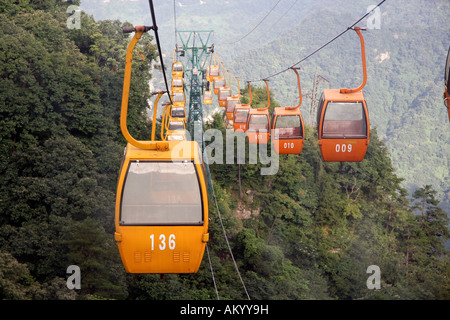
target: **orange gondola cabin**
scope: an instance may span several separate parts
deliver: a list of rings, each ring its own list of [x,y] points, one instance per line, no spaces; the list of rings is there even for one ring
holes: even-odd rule
[[[267,89],[267,93],[268,105],[263,108],[252,108],[249,113],[247,123],[247,136],[249,144],[266,144],[269,142],[270,134],[270,115],[269,111],[270,103],[270,96],[269,91],[268,80],[264,79]]]
[[[363,71],[363,81],[359,87],[352,89],[325,89],[320,99],[317,116],[317,127],[320,150],[324,161],[351,162],[359,162],[364,159],[369,143],[370,126],[368,109],[366,103],[362,90],[366,83],[367,79],[364,40],[359,27],[354,28],[360,39]]]
[[[319,145],[322,155],[324,161],[341,161],[358,162],[363,160],[369,144],[369,116],[365,100],[362,91],[344,94],[338,89],[325,89],[319,103],[317,124],[318,124]]]
[[[193,141],[156,141],[154,150],[144,150],[128,144],[121,168],[117,191],[116,210],[116,228],[115,237],[126,273],[193,273],[197,272],[203,257],[205,246],[208,239],[208,199],[204,173],[197,143]]]
[[[302,151],[304,143],[304,127],[303,118],[300,110],[300,106],[302,102],[302,97],[300,79],[297,68],[291,67],[295,72],[297,76],[300,101],[296,107],[279,107],[275,108],[272,116],[271,131],[272,142],[274,146],[274,149],[277,154],[300,154]]]
[[[200,149],[196,141],[155,141],[157,106],[163,91],[158,91],[158,97],[154,105],[151,141],[139,141],[132,137],[127,127],[128,104],[133,50],[141,35],[151,28],[140,26],[135,28],[124,28],[124,32],[136,32],[127,49],[120,121],[122,134],[128,142],[120,169],[116,193],[115,214],[115,231],[114,238],[118,246],[123,265],[127,273],[196,273],[202,261],[206,244],[209,239],[208,228],[208,201],[206,172]],[[166,104],[163,112],[164,116],[161,127],[162,136],[170,104]]]

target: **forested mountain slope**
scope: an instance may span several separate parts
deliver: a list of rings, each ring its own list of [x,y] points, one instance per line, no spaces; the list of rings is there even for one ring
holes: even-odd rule
[[[301,156],[281,156],[277,175],[260,175],[261,164],[210,164],[215,194],[210,203],[210,239],[208,245],[212,265],[205,254],[198,274],[180,275],[134,275],[125,273],[114,238],[114,207],[117,177],[125,143],[120,132],[119,119],[126,49],[129,39],[121,30],[125,23],[117,20],[99,21],[82,13],[81,29],[67,29],[67,4],[57,0],[15,2],[0,0],[0,263],[0,299],[124,299],[135,300],[218,299],[247,299],[246,292],[252,300],[351,299],[449,299],[448,254],[443,242],[449,238],[447,213],[439,206],[436,191],[428,185],[422,185],[409,196],[394,168],[387,146],[373,128],[367,157],[362,163],[324,163],[321,159],[313,127],[308,127],[306,144]],[[150,32],[140,40],[134,59],[128,123],[133,135],[143,139],[149,136],[150,124],[146,117],[150,96],[148,84],[152,76],[148,71],[158,55]],[[81,269],[81,289],[71,290],[66,285],[67,267],[75,264]],[[378,266],[381,271],[381,288],[373,291],[367,287],[368,266]],[[265,104],[265,89],[254,86],[254,105]],[[209,127],[225,131],[225,125],[219,113]],[[277,93],[272,93],[272,107],[280,104]],[[241,282],[236,270],[232,255],[242,278]],[[248,98],[248,90],[242,90],[243,97]]]

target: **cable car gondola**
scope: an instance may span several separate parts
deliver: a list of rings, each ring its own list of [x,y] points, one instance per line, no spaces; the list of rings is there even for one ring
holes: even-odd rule
[[[235,77],[237,81],[238,94],[230,97],[227,97],[225,105],[225,113],[227,120],[233,120],[234,118],[234,110],[236,106],[236,105],[240,105],[240,88],[239,81],[237,77]]]
[[[205,92],[204,90],[203,99],[203,103],[206,104],[212,104],[212,91],[208,90],[206,90]]]
[[[171,86],[172,92],[176,91],[177,92],[182,92],[184,89],[183,78],[172,78],[172,81]]]
[[[185,92],[183,91],[172,91],[172,103],[180,105],[185,106]]]
[[[324,161],[354,161],[358,162],[363,160],[369,144],[369,115],[365,99],[362,90],[367,80],[365,56],[364,40],[359,27],[354,28],[360,38],[361,46],[363,70],[363,82],[358,88],[352,89],[325,89],[319,103],[317,118],[317,126],[320,150]]]
[[[213,55],[214,60],[214,64],[213,65],[208,67],[206,71],[206,78],[208,82],[212,82],[216,79],[215,78],[220,76],[220,72],[219,61],[216,65],[215,56]],[[218,58],[219,60],[219,57]]]
[[[171,106],[171,112],[170,114],[172,118],[179,118],[185,121],[186,121],[186,115],[185,108],[180,104],[179,104],[176,103]]]
[[[225,81],[224,77],[218,76],[220,77],[216,77],[213,82],[213,86],[214,94],[217,95],[219,94],[219,88],[221,88],[225,87]]]
[[[115,238],[126,273],[194,273],[198,271],[209,236],[208,231],[208,199],[204,166],[199,147],[196,141],[155,141],[156,111],[158,101],[163,92],[159,92],[154,108],[151,141],[137,141],[130,134],[127,128],[127,115],[131,70],[132,52],[141,35],[148,29],[144,27],[135,27],[136,32],[128,47],[126,61],[120,123],[122,132],[128,142],[120,170],[117,188],[115,211]]]
[[[229,82],[227,87],[226,84],[218,89],[218,102],[220,107],[225,107],[226,105],[227,98],[232,96],[231,85],[231,77],[229,71],[227,70],[229,77]]]
[[[226,102],[225,109],[226,116],[228,120],[234,120],[234,111],[236,106],[241,105],[240,102],[240,98],[235,96],[231,97],[228,97]]]
[[[175,78],[182,78],[183,76],[183,66],[181,62],[174,62],[172,66],[172,77]]]
[[[252,99],[251,86],[249,81],[248,83],[250,100],[248,104],[236,104],[233,113],[233,125],[234,131],[238,131],[239,130],[245,132],[247,131],[248,119],[248,115],[249,117],[251,107]]]
[[[219,105],[220,107],[224,107],[226,106],[227,98],[231,97],[232,95],[231,88],[229,87],[220,87],[218,91],[218,99]]]
[[[304,128],[303,119],[300,110],[300,106],[302,102],[302,95],[301,91],[300,78],[296,68],[292,67],[297,76],[299,93],[299,104],[295,107],[278,107],[274,109],[272,119],[271,132],[272,142],[274,145],[274,149],[277,154],[299,154],[302,152],[304,141]]]
[[[247,131],[246,131],[249,143],[252,144],[267,144],[269,140],[270,136],[270,116],[269,112],[270,102],[270,97],[268,84],[268,80],[264,79],[267,89],[268,105],[263,108],[252,108],[249,113],[247,123]]]

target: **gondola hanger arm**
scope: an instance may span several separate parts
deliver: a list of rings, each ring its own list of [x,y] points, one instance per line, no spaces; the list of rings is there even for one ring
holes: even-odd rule
[[[264,81],[266,85],[267,95],[268,105],[266,107],[259,109],[261,110],[265,110],[269,109],[270,105],[270,94],[268,82],[270,80],[266,79],[263,79],[263,81]]]
[[[295,107],[287,107],[284,109],[289,110],[294,110],[298,108],[299,108],[302,103],[302,98],[301,87],[299,74],[297,70],[301,68],[297,67],[290,67],[290,69],[294,70],[295,74],[296,72],[297,80],[298,84],[299,98],[300,99],[298,105]]]
[[[362,64],[363,70],[363,80],[360,86],[356,88],[352,89],[341,88],[340,91],[342,93],[352,93],[357,92],[362,90],[365,85],[367,81],[366,61],[365,56],[365,48],[364,39],[360,31],[362,30],[366,30],[366,28],[356,27],[350,28],[354,30],[355,30],[358,35],[360,39],[361,47]]]
[[[123,33],[128,33],[135,32],[135,33],[127,48],[123,90],[122,99],[121,109],[120,124],[122,133],[125,138],[129,143],[138,148],[145,149],[156,149],[156,141],[139,141],[132,137],[128,130],[127,125],[127,118],[129,98],[130,83],[131,77],[132,61],[133,51],[137,43],[141,37],[143,33],[154,28],[147,26],[137,26],[135,27],[127,27],[123,28]]]
[[[243,106],[250,106],[252,102],[252,98],[251,85],[250,83],[252,82],[248,81],[247,81],[249,89],[249,93],[250,99],[248,104],[243,104]]]

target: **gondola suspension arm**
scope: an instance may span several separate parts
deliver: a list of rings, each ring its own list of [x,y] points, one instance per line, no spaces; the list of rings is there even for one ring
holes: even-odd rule
[[[355,30],[358,35],[360,39],[361,47],[362,62],[363,72],[363,81],[359,87],[352,89],[346,89],[344,88],[340,89],[341,94],[342,93],[352,93],[357,92],[362,90],[366,83],[367,79],[366,63],[365,54],[365,48],[364,39],[360,31],[361,30],[366,30],[366,28],[356,27],[351,28]]]

